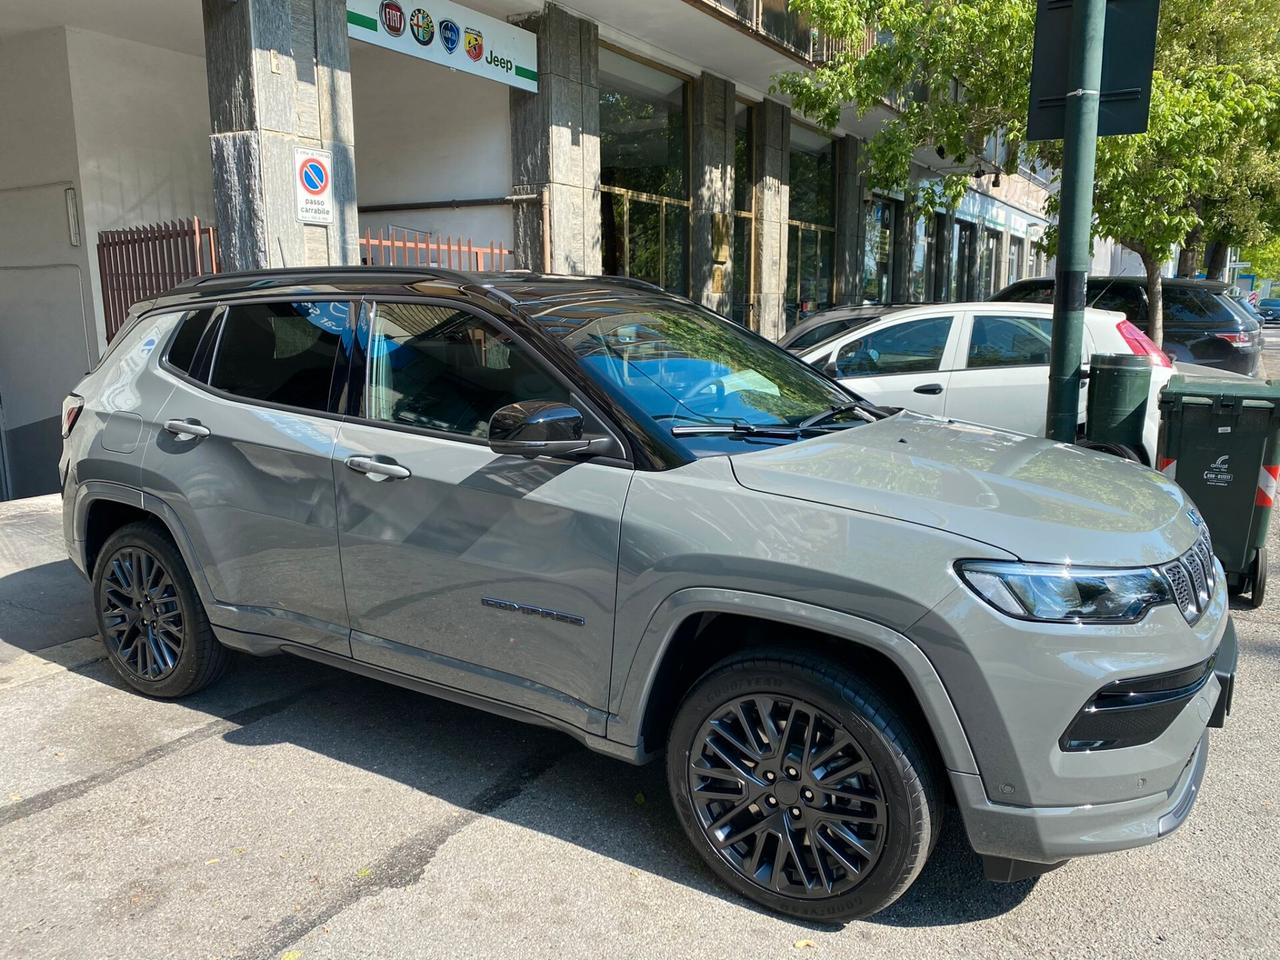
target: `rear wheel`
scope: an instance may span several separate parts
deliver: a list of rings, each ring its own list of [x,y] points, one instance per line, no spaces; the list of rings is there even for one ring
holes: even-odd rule
[[[692,843],[716,873],[737,892],[771,909],[810,920],[843,921],[873,914],[900,897],[920,873],[939,832],[942,799],[934,765],[910,729],[892,707],[861,679],[821,658],[780,654],[729,661],[709,672],[686,697],[672,726],[667,757],[669,786],[680,821]]]
[[[135,689],[151,696],[173,698],[188,695],[212,683],[224,672],[230,655],[214,636],[186,566],[169,536],[155,525],[146,522],[127,525],[111,536],[101,550],[92,576],[99,628],[110,662],[123,679]]]

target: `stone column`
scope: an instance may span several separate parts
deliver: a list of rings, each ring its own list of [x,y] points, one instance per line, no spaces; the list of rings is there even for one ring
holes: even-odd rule
[[[531,198],[513,204],[514,243],[516,267],[570,274],[599,274],[601,270],[601,226],[598,49],[598,27],[593,23],[575,16],[552,4],[546,4],[541,12],[519,22],[519,26],[536,33],[538,48],[539,93],[511,89],[510,100],[513,194]]]
[[[913,233],[914,224],[908,221],[908,207],[904,201],[894,200],[893,204],[894,212],[891,250],[892,254],[890,289],[892,303],[905,303],[907,300],[910,245],[909,239]]]
[[[719,313],[728,316],[731,306],[734,178],[735,172],[735,88],[734,83],[704,72],[691,86],[691,203],[690,298]]]
[[[755,182],[754,194],[757,234],[754,264],[755,286],[755,309],[752,313],[751,327],[765,336],[776,341],[785,331],[785,292],[789,206],[789,165],[790,109],[782,104],[766,99],[753,110],[753,138]]]
[[[956,265],[951,258],[953,229],[956,219],[954,213],[939,213],[936,220],[938,233],[935,248],[935,259],[934,288],[932,292],[932,298],[939,301],[949,300],[948,291]]]
[[[213,191],[223,269],[356,263],[358,259],[354,145],[345,3],[341,0],[202,0],[210,108]],[[333,223],[302,223],[297,218],[295,147],[330,151]]]
[[[866,222],[865,185],[861,169],[861,142],[852,135],[846,135],[835,143],[836,181],[836,219],[834,277],[834,304],[860,303],[863,288],[864,254]]]

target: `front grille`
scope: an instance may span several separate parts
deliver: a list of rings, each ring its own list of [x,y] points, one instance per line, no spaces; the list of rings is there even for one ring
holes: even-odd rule
[[[1212,599],[1217,579],[1216,565],[1207,528],[1197,516],[1195,520],[1199,527],[1199,534],[1196,541],[1182,556],[1160,567],[1170,586],[1177,604],[1187,622],[1193,624],[1199,620]]]

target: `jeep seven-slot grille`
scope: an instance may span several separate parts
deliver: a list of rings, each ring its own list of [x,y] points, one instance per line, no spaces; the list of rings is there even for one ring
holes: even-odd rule
[[[1160,567],[1171,587],[1179,609],[1188,623],[1195,623],[1202,616],[1212,597],[1216,583],[1216,570],[1208,529],[1201,524],[1198,539],[1184,554],[1175,560]]]

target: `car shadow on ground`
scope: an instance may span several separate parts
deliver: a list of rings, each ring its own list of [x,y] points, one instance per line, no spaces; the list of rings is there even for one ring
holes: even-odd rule
[[[226,743],[253,746],[286,743],[386,777],[464,809],[563,840],[614,860],[758,912],[766,913],[728,890],[710,872],[684,838],[668,799],[662,762],[637,767],[593,753],[564,733],[518,722],[292,657],[262,659],[236,654],[231,672],[215,687],[182,700],[182,706],[234,726],[220,735]],[[903,898],[870,921],[895,926],[942,926],[972,922],[1011,911],[1029,895],[1035,881],[1006,885],[986,882],[977,856],[968,848],[958,810],[948,808],[939,842],[923,873]],[[17,640],[37,657],[60,640],[94,633],[87,586],[72,567],[73,581],[50,564],[0,577],[0,596],[9,597],[54,585],[67,590],[60,604],[31,604]],[[103,659],[71,667],[79,675],[121,690],[127,689]],[[226,688],[236,684],[258,688],[269,702],[247,705]],[[827,924],[801,924],[815,930],[835,929]],[[12,626],[5,623],[0,632],[8,642]]]

